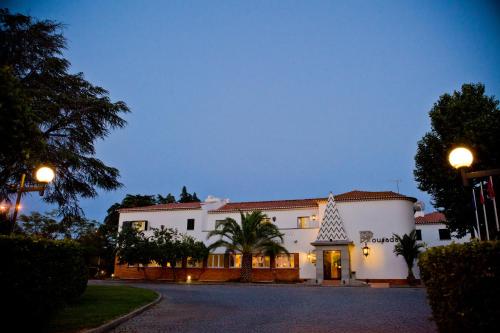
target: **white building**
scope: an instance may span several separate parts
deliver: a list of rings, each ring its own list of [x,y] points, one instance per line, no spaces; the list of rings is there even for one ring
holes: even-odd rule
[[[461,243],[469,242],[471,238],[470,233],[460,239],[451,234],[446,225],[446,218],[444,214],[439,212],[433,212],[425,215],[423,211],[417,211],[415,214],[415,227],[417,234],[417,238],[425,243],[427,247],[431,247],[451,244],[452,242]]]
[[[395,241],[393,234],[406,234],[415,228],[414,205],[416,199],[393,192],[352,191],[327,198],[249,202],[231,202],[210,197],[203,203],[178,203],[120,210],[120,229],[124,223],[130,222],[150,233],[151,228],[170,227],[204,242],[208,245],[217,239],[207,239],[207,233],[215,228],[217,221],[230,217],[240,221],[240,212],[249,212],[259,210],[265,213],[271,222],[276,224],[284,235],[284,245],[292,255],[278,257],[275,261],[256,254],[253,261],[255,269],[253,273],[254,279],[263,281],[272,279],[285,280],[310,280],[320,283],[326,280],[336,280],[340,283],[349,283],[355,279],[373,282],[403,282],[406,278],[407,270],[403,257],[396,257],[393,252]],[[182,268],[196,279],[203,280],[231,280],[238,276],[242,258],[237,254],[229,254],[223,249],[216,249],[204,263],[184,262]],[[123,265],[116,265],[115,276],[123,278],[137,278],[137,270]],[[150,267],[150,278],[156,278],[160,275],[154,272],[158,267]]]

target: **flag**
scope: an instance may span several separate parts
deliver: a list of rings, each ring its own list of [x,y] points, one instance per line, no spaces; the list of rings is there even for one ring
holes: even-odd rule
[[[488,180],[487,187],[488,198],[491,200],[493,200],[495,198],[495,194],[493,186],[492,177],[490,176]]]
[[[482,186],[481,185],[480,198],[480,202],[483,206],[485,203],[485,199],[484,199]]]

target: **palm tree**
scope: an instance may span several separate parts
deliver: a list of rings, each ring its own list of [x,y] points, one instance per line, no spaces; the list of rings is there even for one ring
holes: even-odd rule
[[[418,257],[419,253],[421,252],[420,249],[424,247],[424,243],[417,242],[416,230],[412,230],[409,234],[405,234],[402,236],[396,235],[398,234],[393,234],[396,239],[397,243],[394,248],[394,253],[398,256],[402,255],[408,267],[408,274],[407,279],[410,284],[414,284],[415,278],[412,270],[414,262]]]
[[[266,215],[259,211],[250,212],[245,214],[241,212],[241,225],[231,218],[227,218],[217,224],[216,229],[212,231],[208,234],[207,239],[214,236],[220,236],[220,239],[209,246],[210,250],[220,247],[225,247],[229,252],[242,254],[241,281],[246,282],[250,282],[252,277],[252,254],[261,254],[282,252],[289,253],[283,246],[283,238],[284,234],[280,232],[276,225],[266,222]]]

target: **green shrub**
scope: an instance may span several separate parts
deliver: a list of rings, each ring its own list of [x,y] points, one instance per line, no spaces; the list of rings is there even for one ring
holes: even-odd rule
[[[43,328],[54,312],[65,304],[78,298],[86,289],[88,274],[81,247],[73,241],[59,241],[14,237],[0,236],[0,291],[2,306],[0,317],[2,317],[2,325],[14,324],[21,331],[36,327],[37,331]]]
[[[480,242],[474,241],[466,244],[454,244],[432,248],[421,254],[419,261],[420,275],[427,289],[428,300],[432,309],[434,319],[441,332],[495,332],[500,326],[500,241]]]

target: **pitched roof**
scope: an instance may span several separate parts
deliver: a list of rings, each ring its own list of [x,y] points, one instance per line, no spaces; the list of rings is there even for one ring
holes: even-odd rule
[[[318,201],[323,199],[297,199],[293,200],[283,200],[267,201],[245,202],[238,202],[228,203],[217,209],[208,212],[210,213],[212,212],[215,213],[222,212],[241,211],[259,210],[282,209],[299,208],[318,207]]]
[[[119,213],[126,212],[134,212],[153,211],[157,211],[180,210],[186,210],[201,209],[201,202],[190,202],[188,203],[177,203],[161,204],[149,206],[129,208],[125,208],[119,209]]]
[[[425,216],[420,216],[415,218],[415,224],[423,225],[428,224],[441,224],[446,223],[446,218],[444,214],[439,212],[433,212],[431,213],[423,215]]]
[[[281,200],[267,201],[245,202],[238,202],[228,203],[217,209],[208,212],[210,213],[229,212],[243,211],[260,210],[292,209],[299,208],[317,207],[319,202],[326,202],[328,198],[314,198],[310,199]],[[363,201],[386,200],[407,200],[415,202],[415,198],[410,197],[390,191],[378,191],[380,192],[362,191],[356,190],[336,195],[334,197],[336,202]]]
[[[392,191],[364,191],[354,190],[352,191],[336,195],[335,196],[335,200],[339,202],[346,201],[360,201],[383,200],[396,200],[400,199],[403,200],[408,200],[416,203],[416,198],[406,196],[402,194],[396,193]]]

